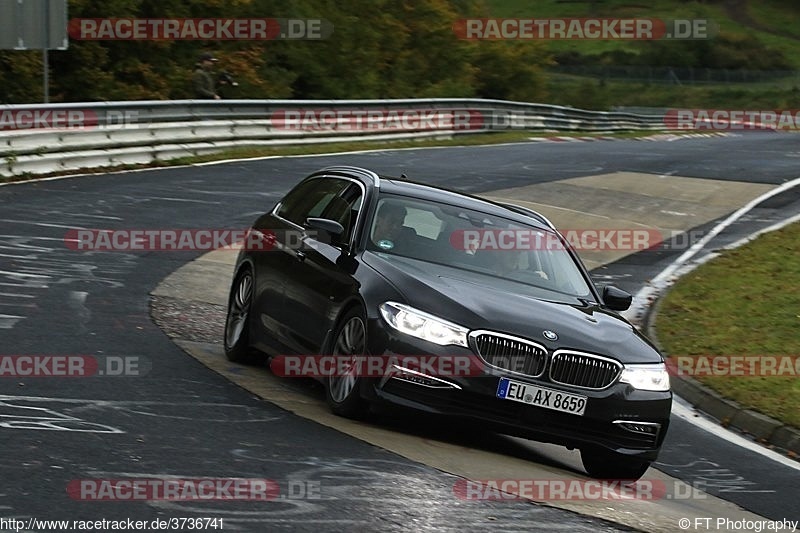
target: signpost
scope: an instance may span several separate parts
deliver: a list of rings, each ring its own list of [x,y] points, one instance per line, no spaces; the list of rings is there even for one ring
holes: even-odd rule
[[[11,50],[43,50],[43,82],[44,102],[49,103],[49,69],[48,50],[64,50],[68,49],[67,18],[67,0],[0,0],[0,49]]]

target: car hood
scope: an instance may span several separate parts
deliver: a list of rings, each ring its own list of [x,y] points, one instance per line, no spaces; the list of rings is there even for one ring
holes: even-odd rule
[[[486,329],[527,338],[546,346],[549,350],[562,349],[580,350],[612,357],[624,363],[651,363],[663,360],[654,346],[629,323],[618,315],[595,304],[587,303],[516,282],[438,264],[393,255],[365,252],[364,262],[381,274],[405,297],[407,304],[473,330]],[[549,341],[542,335],[546,329],[558,334],[558,341]],[[556,301],[547,297],[561,299]]]

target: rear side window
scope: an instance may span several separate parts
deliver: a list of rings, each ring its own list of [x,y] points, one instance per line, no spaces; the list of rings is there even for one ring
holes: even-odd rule
[[[333,199],[338,197],[349,184],[349,181],[332,178],[316,178],[303,182],[290,191],[280,204],[276,214],[298,225],[303,225],[308,217],[320,217]]]

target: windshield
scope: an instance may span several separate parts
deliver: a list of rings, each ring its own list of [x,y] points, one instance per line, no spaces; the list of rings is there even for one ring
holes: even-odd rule
[[[591,290],[577,265],[554,232],[533,226],[524,225],[511,220],[456,206],[411,198],[384,194],[380,198],[370,229],[367,249],[387,257],[400,256],[511,281],[570,297],[594,299]]]

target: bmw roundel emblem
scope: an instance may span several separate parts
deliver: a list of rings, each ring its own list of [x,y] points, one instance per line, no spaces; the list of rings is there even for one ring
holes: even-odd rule
[[[558,335],[554,332],[549,330],[544,330],[542,334],[545,338],[549,340],[554,341],[558,339]]]

